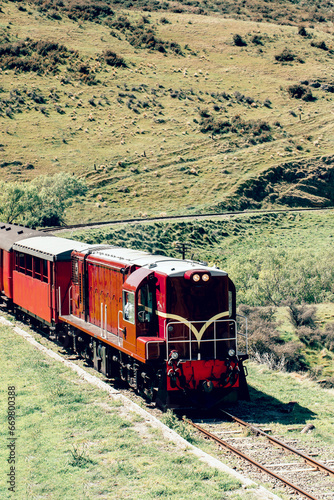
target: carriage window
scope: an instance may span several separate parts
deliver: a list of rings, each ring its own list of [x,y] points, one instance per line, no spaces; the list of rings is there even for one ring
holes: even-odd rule
[[[123,319],[133,324],[135,323],[135,296],[133,292],[129,292],[123,291]]]
[[[33,272],[32,273],[33,265],[33,260],[31,255],[26,255],[26,274],[30,276],[32,276]]]
[[[16,253],[15,256],[15,270],[17,271],[25,274],[25,255],[22,253]]]
[[[42,263],[42,281],[47,282],[48,282],[48,262],[45,260],[43,260]]]
[[[23,253],[19,253],[18,256],[18,271],[24,273],[25,273],[25,255]]]
[[[34,257],[33,262],[34,274],[33,274],[35,279],[41,280],[41,259],[37,257]]]

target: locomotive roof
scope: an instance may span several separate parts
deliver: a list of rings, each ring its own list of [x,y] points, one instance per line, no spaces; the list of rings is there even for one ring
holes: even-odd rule
[[[47,235],[41,231],[36,230],[19,225],[15,224],[0,223],[0,248],[6,251],[10,251],[12,248],[14,243],[21,240],[33,237],[39,236],[43,236]]]
[[[82,251],[92,246],[91,245],[73,240],[61,238],[54,236],[46,236],[42,237],[38,236],[39,237],[34,237],[18,242],[13,245],[14,250],[23,252],[30,255],[42,258],[42,259],[52,261],[65,261],[71,259],[71,254],[73,250]]]
[[[145,267],[174,277],[183,276],[186,271],[193,270],[198,270],[209,271],[213,275],[226,275],[227,273],[218,269],[209,267],[203,263],[200,263],[195,261],[178,259],[162,255],[154,255],[143,251],[112,246],[108,248],[95,249],[92,251],[85,249],[90,252],[92,257],[97,256],[102,258],[107,262],[116,262],[125,265],[137,265],[141,267]]]

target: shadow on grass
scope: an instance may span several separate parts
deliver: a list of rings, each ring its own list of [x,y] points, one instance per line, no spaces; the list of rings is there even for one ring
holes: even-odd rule
[[[248,422],[261,424],[274,422],[284,425],[291,425],[304,424],[308,423],[311,419],[315,419],[317,415],[307,408],[300,405],[295,401],[287,402],[283,402],[250,386],[249,385],[250,401],[239,401],[234,407],[224,408],[234,415]],[[298,395],[296,395],[297,400]]]

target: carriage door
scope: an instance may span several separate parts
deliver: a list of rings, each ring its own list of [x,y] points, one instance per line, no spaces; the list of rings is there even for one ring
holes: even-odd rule
[[[78,256],[72,256],[72,279],[71,302],[71,311],[69,312],[82,319],[85,319],[85,309],[84,286],[84,280],[85,276],[84,269],[84,260]]]

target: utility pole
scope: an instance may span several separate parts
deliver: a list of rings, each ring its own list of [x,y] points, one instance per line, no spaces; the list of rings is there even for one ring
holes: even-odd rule
[[[191,249],[191,245],[190,243],[186,243],[176,242],[176,250],[182,254],[182,259],[185,260],[186,254],[187,251]]]

